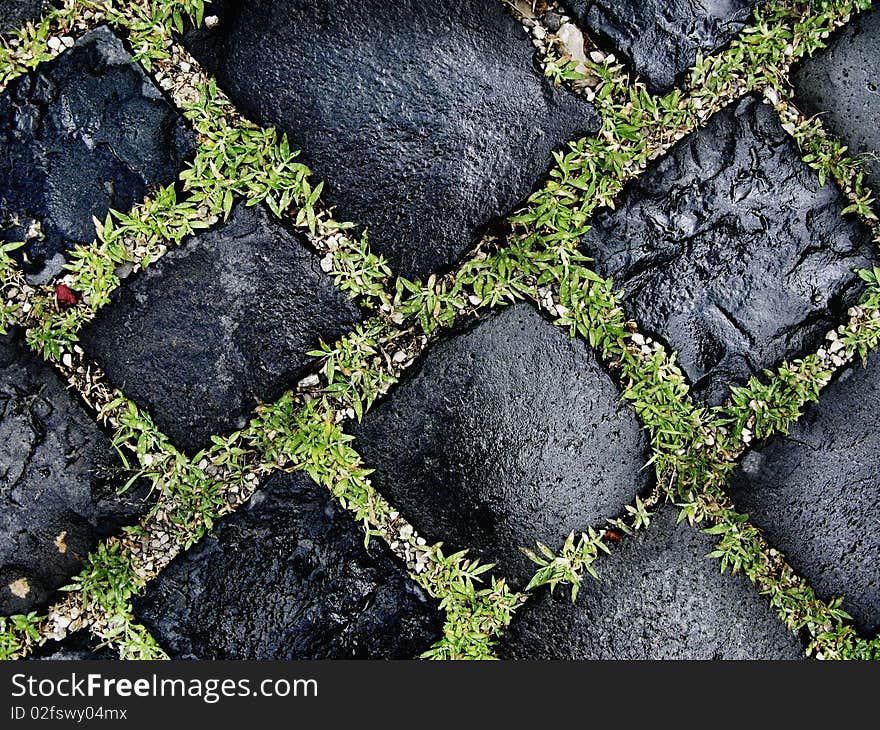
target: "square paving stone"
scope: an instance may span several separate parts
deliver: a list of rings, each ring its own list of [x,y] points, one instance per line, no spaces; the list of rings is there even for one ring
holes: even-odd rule
[[[716,539],[684,523],[676,525],[678,509],[666,505],[655,516],[648,529],[629,536],[596,564],[600,581],[585,576],[576,602],[572,603],[568,587],[557,588],[553,594],[544,588],[518,611],[500,645],[500,657],[512,659],[718,660],[773,660],[802,658],[804,651],[798,639],[784,626],[745,575],[721,574],[719,561],[704,557],[713,550]]]
[[[202,540],[195,548],[175,559],[135,604],[135,614],[174,659],[396,659],[417,657],[441,637],[444,615],[436,601],[428,597],[406,573],[401,563],[377,537],[364,547],[364,533],[351,514],[337,504],[330,493],[302,473],[273,476],[243,509],[220,522],[214,534]]]
[[[651,484],[648,441],[631,410],[621,400],[618,390],[588,347],[543,319],[530,304],[518,304],[462,327],[432,348],[421,364],[355,428],[355,448],[375,471],[371,478],[376,487],[430,541],[444,541],[449,551],[469,548],[485,562],[493,562],[515,585],[524,586],[538,568],[519,549],[534,548],[536,539],[558,548],[571,530],[580,531],[623,513],[624,507]]]
[[[876,122],[880,116],[880,91],[878,87],[880,48],[880,11],[859,14],[833,37],[827,48],[797,66],[792,74],[796,103],[809,116],[819,115],[827,128],[846,143],[851,153],[863,156],[867,162],[866,180],[873,188],[875,196],[880,189],[880,125]]]
[[[326,181],[325,200],[338,208],[337,217],[370,227],[372,249],[386,255],[397,273],[415,278],[450,267],[464,255],[484,227],[513,210],[529,194],[552,164],[551,150],[599,128],[596,109],[582,99],[552,86],[535,68],[534,49],[521,26],[497,0],[401,0],[391,3],[380,0],[225,0],[210,10],[221,19],[214,29],[189,33],[184,42],[248,118],[285,130],[319,180]]]
[[[858,365],[849,369],[826,389],[819,403],[808,407],[800,420],[791,427],[789,436],[777,438],[747,454],[732,479],[731,494],[738,510],[749,514],[752,522],[763,530],[771,544],[785,555],[792,567],[824,598],[843,596],[843,609],[852,615],[861,630],[872,635],[880,629],[880,449],[877,415],[880,411],[880,357],[876,352],[869,357],[867,370]]]
[[[759,4],[758,0],[568,0],[568,5],[581,27],[605,43],[641,77],[653,93],[663,94],[671,90],[675,85],[696,62],[698,52],[710,55],[722,50],[743,28],[751,18],[753,8]]]
[[[210,444],[210,436],[244,427],[254,407],[260,402],[273,402],[298,382],[313,359],[306,354],[317,347],[320,339],[332,342],[350,330],[361,318],[357,307],[320,268],[319,257],[306,247],[305,238],[288,230],[262,207],[247,207],[243,203],[234,208],[231,219],[219,227],[189,239],[128,282],[114,294],[113,299],[81,333],[82,347],[102,365],[112,382],[129,397],[149,411],[158,426],[180,448],[193,452]]]
[[[16,30],[29,21],[34,21],[50,8],[51,4],[48,0],[1,0],[0,5],[0,33],[10,33]]]
[[[24,613],[46,606],[55,591],[62,586],[82,567],[82,561],[100,540],[132,522],[147,509],[144,487],[119,495],[128,478],[111,443],[65,388],[64,383],[40,358],[29,352],[18,336],[0,336],[0,615]]]
[[[667,341],[675,351],[699,401],[717,405],[727,398],[730,385],[740,385],[783,360],[817,348],[825,332],[844,316],[847,307],[856,300],[861,283],[854,269],[872,266],[871,232],[854,218],[841,215],[847,203],[834,185],[821,185],[815,172],[807,167],[771,107],[750,96],[714,116],[705,127],[685,138],[624,190],[616,210],[600,212],[582,243],[586,253],[595,258],[595,268],[625,290],[626,308],[642,329]]]
[[[12,83],[0,97],[0,234],[5,242],[28,241],[22,251],[25,272],[33,283],[44,283],[62,272],[66,251],[79,244],[90,244],[96,235],[92,217],[103,220],[110,209],[127,212],[151,190],[174,181],[186,157],[194,151],[195,139],[182,119],[107,26],[98,28],[79,39],[74,47]]]

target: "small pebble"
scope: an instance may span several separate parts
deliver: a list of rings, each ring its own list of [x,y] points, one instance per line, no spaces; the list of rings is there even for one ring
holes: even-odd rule
[[[307,389],[317,387],[320,383],[320,377],[316,374],[312,374],[298,382],[298,387],[301,389]]]
[[[563,17],[555,11],[551,10],[544,14],[542,19],[544,25],[550,32],[555,33],[559,30],[563,23]]]

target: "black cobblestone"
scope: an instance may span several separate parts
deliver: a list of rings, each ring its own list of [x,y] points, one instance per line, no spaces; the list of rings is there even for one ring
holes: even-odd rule
[[[32,283],[44,283],[62,272],[66,249],[93,242],[95,235],[93,216],[103,220],[110,208],[126,213],[154,187],[174,182],[185,158],[194,151],[194,137],[174,110],[124,48],[122,42],[105,26],[80,37],[73,48],[16,81],[0,96],[0,232],[4,241],[29,242],[16,255],[22,256],[25,271]]]
[[[760,3],[755,0],[569,0],[568,4],[582,28],[595,35],[606,47],[628,63],[654,93],[667,93],[696,62],[698,52],[710,55],[724,48],[749,21],[754,7]]]
[[[684,523],[676,525],[678,509],[664,506],[654,518],[649,528],[625,539],[597,564],[599,582],[586,575],[576,602],[572,604],[568,588],[557,588],[554,594],[545,589],[517,612],[498,652],[504,658],[527,659],[620,659],[625,660],[798,659],[804,653],[799,641],[772,612],[767,603],[744,575],[721,574],[719,561],[705,557],[714,547],[713,538]]]
[[[871,266],[871,231],[841,211],[848,203],[832,184],[823,184],[801,159],[796,146],[781,126],[772,108],[749,96],[736,105],[716,114],[702,130],[692,133],[625,190],[615,210],[600,213],[582,242],[598,271],[626,290],[626,308],[643,329],[670,343],[699,400],[716,405],[726,399],[730,385],[739,385],[784,359],[816,348],[827,330],[837,323],[857,296],[860,281],[853,270]]]
[[[363,531],[350,514],[337,505],[330,493],[302,474],[274,476],[246,507],[220,523],[214,534],[174,561],[148,589],[145,598],[137,600],[135,613],[174,659],[245,659],[414,658],[440,638],[443,616],[436,601],[428,598],[406,573],[384,544],[374,537],[365,549]]]
[[[215,30],[189,34],[185,43],[248,117],[285,130],[319,179],[326,181],[325,200],[338,208],[338,217],[369,226],[373,249],[386,255],[397,272],[412,278],[449,267],[467,251],[480,230],[524,200],[551,164],[551,150],[599,128],[596,110],[582,99],[553,87],[535,68],[534,50],[521,27],[497,0],[454,1],[268,0],[253,2],[230,0],[213,6],[221,21]]]
[[[0,33],[6,33],[16,30],[26,22],[35,20],[49,8],[51,3],[46,0],[3,0],[0,4]]]
[[[877,470],[880,465],[880,433],[877,428],[877,415],[880,411],[880,357],[876,352],[869,357],[867,370],[858,365],[850,368],[823,393],[820,403],[808,407],[800,420],[790,428],[790,436],[777,438],[746,455],[732,481],[732,495],[737,509],[749,514],[752,522],[762,529],[771,543],[823,598],[843,596],[843,609],[853,616],[859,629],[872,636],[880,627],[880,481]]]
[[[297,382],[313,359],[306,354],[323,340],[331,342],[348,331],[361,317],[357,308],[319,268],[320,257],[307,248],[303,238],[288,231],[262,207],[236,206],[228,223],[189,239],[123,286],[81,335],[82,347],[103,366],[112,382],[136,402],[149,410],[159,428],[181,448],[193,452],[209,444],[211,436],[244,427],[255,404],[274,401]]]
[[[25,613],[47,604],[52,595],[80,569],[84,557],[97,545],[98,540],[118,531],[145,510],[143,489],[117,494],[128,478],[111,444],[80,405],[74,401],[54,372],[27,349],[17,336],[0,336],[0,615]]]
[[[880,189],[880,125],[876,122],[880,114],[880,96],[877,61],[880,50],[880,12],[875,11],[858,15],[830,41],[829,47],[796,67],[792,76],[796,102],[806,115],[820,115],[823,122],[832,133],[844,140],[851,153],[860,155],[866,160],[867,179],[876,194]]]
[[[402,383],[356,427],[354,446],[375,471],[371,478],[376,487],[430,541],[444,541],[450,549],[472,548],[486,562],[498,563],[501,573],[523,586],[537,568],[518,548],[534,548],[536,540],[558,547],[571,530],[581,530],[619,515],[650,482],[646,439],[633,415],[587,346],[545,321],[531,305],[521,303],[460,329],[432,348],[417,371],[406,375]]]

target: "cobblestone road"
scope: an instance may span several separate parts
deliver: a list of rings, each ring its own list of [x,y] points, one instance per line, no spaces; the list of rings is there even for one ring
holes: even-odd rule
[[[880,654],[880,485],[878,465],[880,294],[874,188],[878,180],[880,17],[867,2],[567,2],[286,0],[18,2],[0,4],[0,305],[0,658],[252,658],[877,658]]]

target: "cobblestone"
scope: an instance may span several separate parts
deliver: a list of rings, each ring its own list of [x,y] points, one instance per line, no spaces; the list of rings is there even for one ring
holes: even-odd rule
[[[3,0],[0,10],[0,33],[7,33],[16,29],[26,22],[37,19],[51,4],[47,0]]]
[[[319,179],[327,181],[326,201],[337,207],[340,218],[369,226],[372,249],[387,256],[396,272],[412,278],[450,267],[469,249],[481,230],[525,199],[551,164],[551,150],[598,128],[596,109],[577,97],[552,87],[535,69],[532,46],[524,32],[497,0],[476,0],[469,2],[405,0],[393,3],[347,0],[244,2],[229,0],[214,6],[219,20],[214,29],[189,36],[186,44],[246,115],[262,124],[276,125],[287,132]]]
[[[129,478],[106,436],[66,390],[63,381],[35,355],[29,353],[17,335],[0,337],[0,616],[21,613],[44,607],[57,591],[81,568],[86,555],[97,546],[99,540],[118,531],[121,526],[134,521],[146,509],[144,488],[118,493]]]
[[[698,52],[708,55],[725,47],[750,19],[756,0],[571,0],[568,4],[581,26],[609,45],[612,50],[628,62],[654,93],[666,93],[682,80],[686,72],[696,61]]]
[[[880,517],[880,485],[876,479],[880,441],[875,424],[880,404],[880,358],[872,354],[866,370],[855,364],[830,386],[819,404],[810,406],[787,437],[780,437],[747,453],[732,482],[732,496],[738,509],[748,514],[769,540],[825,599],[843,595],[843,609],[852,615],[863,632],[875,633],[880,627]]]
[[[16,80],[0,97],[0,231],[3,241],[27,243],[17,252],[31,283],[43,283],[61,274],[66,261],[66,251],[77,244],[89,244],[95,239],[94,216],[103,221],[110,209],[127,212],[153,188],[173,182],[187,157],[194,151],[194,136],[112,32],[103,26],[81,37],[73,47],[34,72]]]
[[[246,659],[414,658],[438,639],[443,617],[436,604],[408,577],[386,546],[373,539],[365,549],[362,530],[326,491],[303,474],[273,476],[244,508],[218,525],[215,534],[172,563],[136,605],[136,613],[174,659]]]
[[[238,205],[227,223],[191,238],[123,286],[112,301],[82,333],[83,348],[101,364],[114,384],[150,412],[158,426],[181,448],[194,452],[209,444],[211,435],[242,428],[257,402],[271,402],[296,385],[313,359],[306,354],[319,345],[319,338],[332,342],[360,319],[359,311],[320,269],[320,259],[301,238],[271,218],[263,208]]]
[[[842,138],[851,152],[864,158],[867,168],[867,179],[875,192],[880,189],[880,129],[875,121],[880,111],[880,96],[875,61],[880,50],[880,12],[875,11],[859,15],[831,39],[828,48],[796,67],[792,76],[796,101],[805,113],[811,116],[818,115],[833,134]]]
[[[374,471],[373,484],[412,521],[418,531],[432,541],[443,540],[451,551],[471,547],[483,561],[497,563],[501,572],[522,588],[537,568],[519,549],[534,548],[536,539],[554,547],[560,545],[571,530],[581,531],[622,514],[625,505],[650,486],[650,471],[643,469],[649,457],[647,440],[610,379],[587,346],[549,325],[531,305],[521,304],[470,323],[432,348],[414,374],[410,375],[354,429],[355,447]]]
[[[558,590],[552,595],[545,589],[517,614],[499,653],[506,658],[529,659],[703,660],[796,659],[803,655],[798,641],[776,617],[745,576],[721,575],[716,562],[704,556],[713,549],[713,539],[685,524],[676,525],[677,509],[665,506],[647,530],[624,542],[602,563],[598,582],[587,576],[575,604],[566,590]]]
[[[740,385],[783,360],[818,348],[826,331],[843,318],[848,306],[855,302],[860,283],[854,270],[872,265],[871,230],[842,213],[847,201],[831,183],[821,185],[817,175],[799,157],[799,152],[770,107],[750,96],[713,117],[705,128],[688,136],[626,189],[615,210],[599,214],[582,244],[601,274],[610,276],[625,290],[628,309],[641,328],[662,337],[674,349],[698,399],[717,405],[727,399],[731,385]]]

